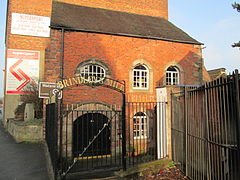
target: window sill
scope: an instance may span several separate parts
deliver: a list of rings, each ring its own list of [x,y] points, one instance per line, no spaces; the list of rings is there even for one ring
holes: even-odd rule
[[[137,92],[142,93],[149,93],[150,91],[149,87],[148,89],[139,89],[131,88],[131,92],[139,93]]]
[[[149,138],[146,136],[143,136],[139,137],[134,137],[134,139],[144,140]]]

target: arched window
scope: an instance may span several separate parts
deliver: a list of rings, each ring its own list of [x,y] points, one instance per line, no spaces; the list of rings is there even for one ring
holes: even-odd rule
[[[178,68],[174,66],[170,66],[170,68],[169,66],[166,72],[166,85],[175,85],[179,84],[179,72]]]
[[[133,89],[148,89],[149,83],[148,84],[149,78],[149,72],[148,68],[144,65],[138,65],[134,67],[133,72]]]
[[[135,114],[133,118],[133,132],[134,138],[147,138],[147,131],[148,133],[147,126],[147,118],[146,114],[142,112],[139,112]]]
[[[87,65],[80,67],[79,67],[78,71],[77,75],[78,74],[82,77],[87,81],[90,79],[92,79],[93,76],[95,80],[95,82],[98,82],[102,80],[106,77],[106,72],[104,68],[96,64],[87,64]],[[91,78],[89,78],[90,76]]]

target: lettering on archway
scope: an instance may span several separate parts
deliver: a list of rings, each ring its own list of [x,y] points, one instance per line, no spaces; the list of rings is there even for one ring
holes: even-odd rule
[[[57,85],[59,89],[64,89],[64,88],[76,85],[86,85],[94,87],[102,86],[105,87],[112,89],[113,89],[120,92],[120,93],[124,93],[125,91],[125,84],[122,80],[122,82],[112,79],[108,78],[104,78],[103,80],[99,80],[94,76],[89,76],[88,78],[80,77],[82,76],[78,76],[74,77],[65,79],[62,80],[57,82]]]

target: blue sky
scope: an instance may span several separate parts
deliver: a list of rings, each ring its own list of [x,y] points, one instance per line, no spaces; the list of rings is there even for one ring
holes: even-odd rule
[[[6,8],[7,0],[0,0],[0,97],[4,96],[3,95],[3,91],[4,87],[3,89],[4,82],[3,81],[4,77],[3,68],[4,70],[5,54],[4,56],[5,52],[5,32],[6,16]]]
[[[232,48],[231,45],[235,42],[240,41],[240,13],[232,8],[231,4],[240,1],[224,0],[169,0],[169,20],[174,24],[186,32],[191,36],[200,42],[204,43],[203,56],[205,63],[207,69],[211,69],[224,67],[230,72],[236,69],[240,69],[240,48]],[[0,87],[0,98],[3,94],[3,80],[4,58],[4,54],[5,50],[4,48],[5,22],[6,4],[7,0],[0,0],[0,10],[1,14],[0,19]]]
[[[231,72],[235,69],[240,69],[240,48],[232,48],[231,45],[235,42],[240,41],[240,14],[237,10],[232,8],[232,4],[235,2],[240,2],[240,1],[228,0],[169,0],[169,20],[180,28],[186,32],[191,36],[204,44],[205,49],[203,49],[203,57],[205,61],[205,65],[207,69],[211,69],[223,67],[227,69],[228,72]]]

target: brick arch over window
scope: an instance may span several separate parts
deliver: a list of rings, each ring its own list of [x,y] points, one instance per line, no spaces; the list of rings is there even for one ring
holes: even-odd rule
[[[164,84],[167,85],[177,85],[182,83],[183,81],[183,69],[178,64],[174,63],[170,63],[165,67]]]
[[[148,67],[144,66],[146,65],[139,65],[135,66],[133,70],[133,89],[148,89],[149,85],[149,72]]]
[[[130,92],[152,92],[153,90],[153,73],[151,65],[146,61],[142,59],[138,59],[133,62],[129,72],[130,78],[129,77],[130,83]]]
[[[76,75],[80,74],[80,70],[82,67],[86,67],[90,65],[93,65],[98,66],[104,69],[106,76],[112,75],[111,74],[111,72],[107,64],[102,61],[92,58],[93,59],[90,59],[80,62],[77,66],[74,73]]]

